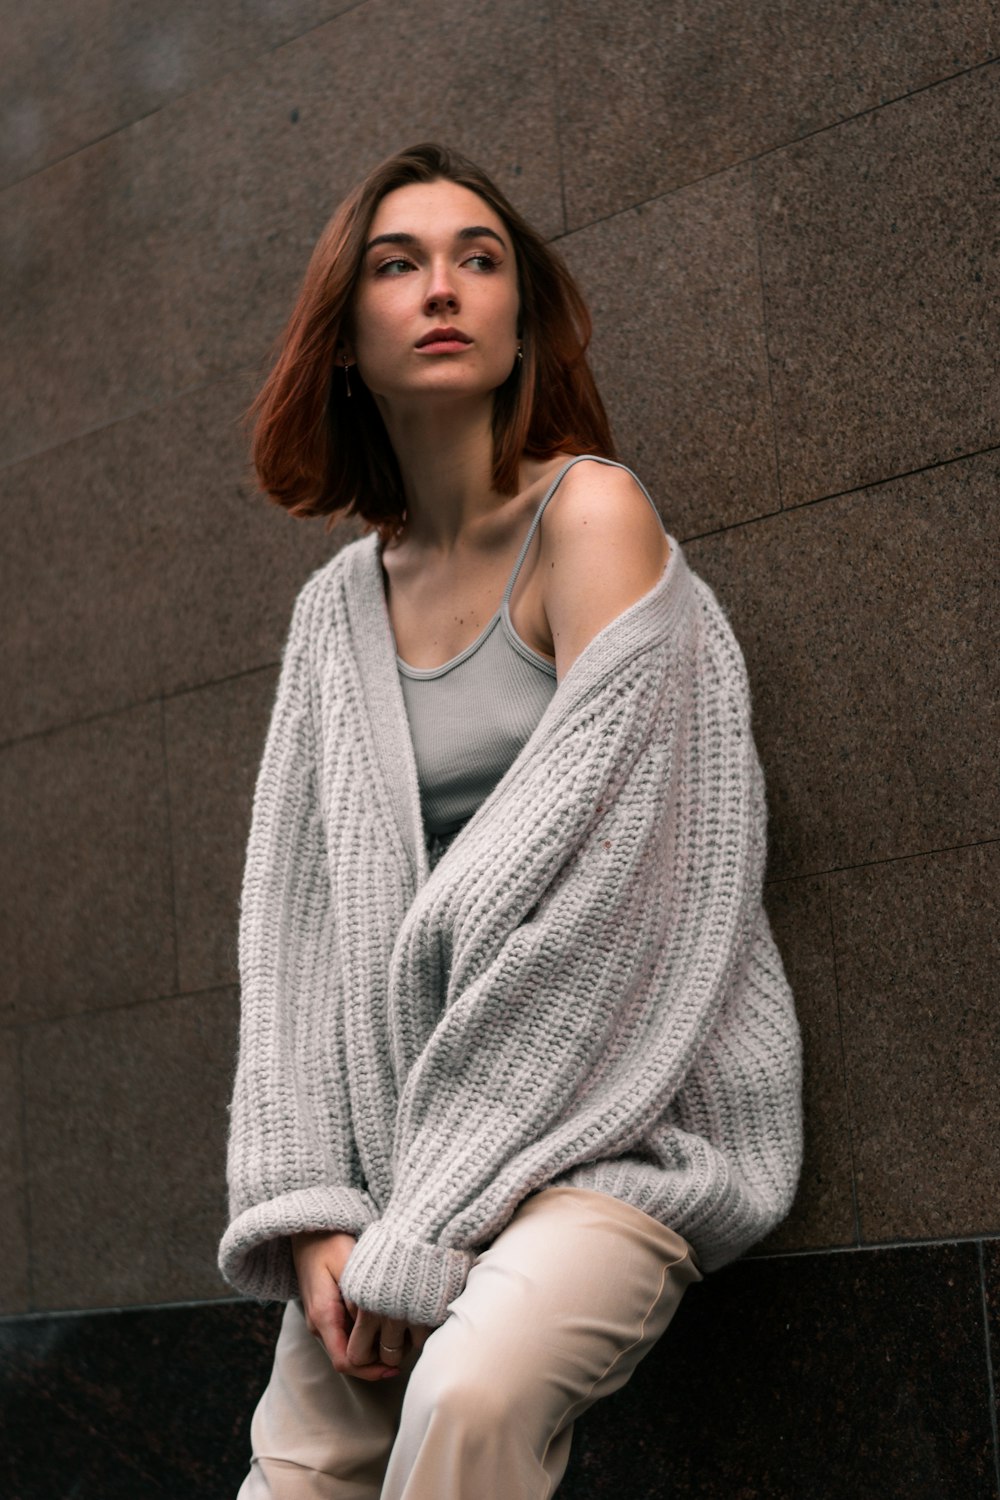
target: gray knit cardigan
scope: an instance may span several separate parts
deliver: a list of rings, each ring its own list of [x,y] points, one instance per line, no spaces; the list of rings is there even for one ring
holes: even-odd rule
[[[788,981],[762,904],[767,809],[743,657],[721,606],[675,540],[658,584],[599,632],[571,665],[518,758],[432,870],[428,865],[415,767],[382,578],[379,537],[374,531],[348,545],[309,577],[295,604],[253,803],[240,910],[241,1027],[228,1136],[229,1225],[219,1247],[219,1269],[232,1287],[263,1301],[299,1295],[289,1235],[309,1229],[344,1230],[358,1237],[340,1283],[345,1296],[382,1314],[439,1326],[480,1250],[496,1236],[528,1193],[568,1183],[617,1196],[686,1236],[706,1273],[734,1259],[788,1214],[802,1164],[801,1041]]]

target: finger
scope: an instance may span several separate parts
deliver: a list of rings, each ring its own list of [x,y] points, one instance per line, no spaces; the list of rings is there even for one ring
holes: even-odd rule
[[[324,1349],[336,1369],[343,1371],[347,1365],[347,1344],[351,1326],[345,1306],[336,1283],[331,1281],[327,1289],[328,1295],[314,1301],[310,1308],[307,1320],[307,1328]]]
[[[356,1365],[347,1356],[346,1341],[332,1346],[328,1343],[323,1346],[334,1367],[339,1373],[365,1380],[378,1380],[399,1375],[399,1370],[379,1361],[373,1361],[364,1365]]]
[[[377,1352],[377,1358],[390,1367],[399,1367],[403,1355],[407,1325],[405,1321],[385,1318],[382,1321]]]
[[[348,1330],[342,1322],[335,1318],[320,1337],[327,1354],[338,1373],[350,1375],[362,1380],[377,1380],[395,1375],[397,1372],[377,1360],[361,1365],[352,1362],[348,1354]]]
[[[347,1363],[348,1328],[346,1322],[346,1313],[342,1303],[339,1299],[323,1310],[323,1314],[317,1319],[318,1325],[317,1336],[335,1367],[339,1369]]]
[[[310,1299],[304,1299],[302,1303],[303,1318],[308,1333],[322,1343],[324,1336],[324,1328],[329,1320],[331,1310],[328,1304],[314,1296]]]
[[[379,1381],[385,1379],[401,1379],[400,1373],[397,1369],[392,1369],[380,1363],[375,1363],[360,1367],[347,1363],[341,1373],[359,1380],[370,1381]]]
[[[368,1365],[379,1358],[377,1344],[382,1316],[360,1306],[347,1345],[347,1357],[350,1363],[356,1366]]]

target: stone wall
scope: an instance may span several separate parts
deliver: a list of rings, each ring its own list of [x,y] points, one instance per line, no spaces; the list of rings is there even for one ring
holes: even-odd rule
[[[246,1462],[250,1411],[268,1372],[276,1313],[232,1300],[214,1265],[224,1217],[224,1136],[238,1021],[235,909],[253,786],[293,597],[304,577],[350,533],[292,521],[257,494],[241,423],[323,223],[355,178],[387,152],[428,137],[456,145],[483,165],[570,262],[595,313],[592,357],[623,457],[645,479],[669,528],[726,606],[747,658],[772,820],[766,901],[798,1003],[806,1042],[807,1156],[795,1210],[766,1244],[688,1294],[673,1327],[630,1386],[580,1422],[565,1496],[998,1497],[994,1358],[1000,1284],[995,657],[1000,451],[997,151],[1000,128],[1000,24],[990,0],[689,6],[677,0],[430,0],[426,3],[228,0],[204,9],[87,2],[22,10],[9,25],[1,67],[0,274],[2,278],[0,836],[0,1295],[6,1495],[96,1497],[234,1494]]]

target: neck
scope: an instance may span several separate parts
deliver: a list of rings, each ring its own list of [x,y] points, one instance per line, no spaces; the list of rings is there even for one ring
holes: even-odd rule
[[[401,471],[407,508],[406,535],[422,545],[448,552],[482,520],[495,511],[504,499],[492,487],[492,404],[481,401],[426,403],[404,410],[379,402],[385,425]]]

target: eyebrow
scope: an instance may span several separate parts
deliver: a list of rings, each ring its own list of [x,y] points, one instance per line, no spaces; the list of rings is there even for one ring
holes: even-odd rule
[[[405,232],[384,233],[375,237],[366,244],[364,253],[381,244],[416,245],[420,243],[418,236]],[[470,226],[457,231],[456,237],[459,241],[488,237],[498,242],[505,251],[507,247],[501,236],[487,226]]]

